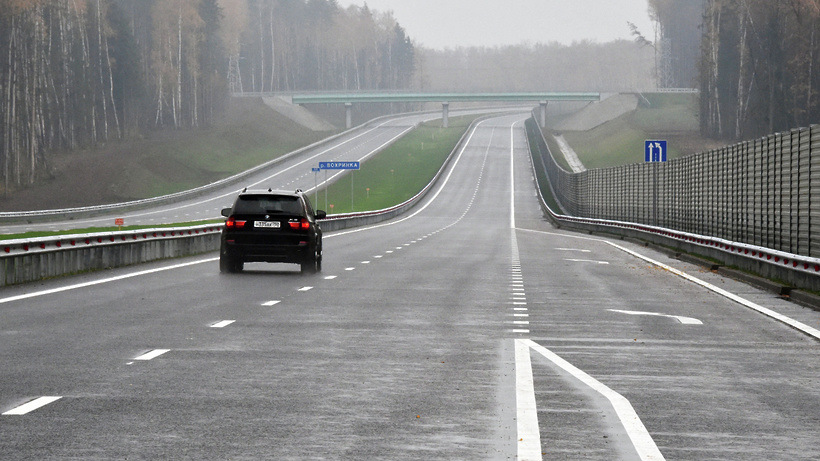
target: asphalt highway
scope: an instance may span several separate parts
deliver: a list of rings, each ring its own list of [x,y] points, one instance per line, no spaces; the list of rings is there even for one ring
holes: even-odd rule
[[[241,274],[219,274],[216,254],[150,264],[0,289],[0,459],[388,459],[431,460],[578,459],[591,460],[672,459],[812,460],[820,458],[820,341],[710,289],[714,286],[815,328],[820,327],[820,314],[656,252],[637,243],[559,230],[543,219],[536,196],[523,125],[525,113],[482,121],[427,199],[405,216],[379,225],[324,234],[324,272],[302,276],[295,265],[248,264]],[[659,264],[670,266],[705,282],[697,285]]]

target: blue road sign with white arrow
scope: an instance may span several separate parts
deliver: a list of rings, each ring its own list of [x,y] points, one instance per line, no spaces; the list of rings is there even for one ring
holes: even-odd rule
[[[645,162],[667,162],[667,141],[663,140],[647,140],[645,143]]]

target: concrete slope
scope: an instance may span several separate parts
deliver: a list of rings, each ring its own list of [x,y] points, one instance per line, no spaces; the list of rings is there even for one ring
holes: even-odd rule
[[[262,98],[266,105],[295,122],[313,131],[332,131],[336,129],[333,125],[310,112],[304,108],[290,103],[281,98],[275,97],[269,97],[267,98]]]
[[[638,97],[634,94],[615,94],[598,102],[592,103],[582,109],[559,123],[553,128],[557,131],[587,131],[625,114],[636,110],[638,106]]]

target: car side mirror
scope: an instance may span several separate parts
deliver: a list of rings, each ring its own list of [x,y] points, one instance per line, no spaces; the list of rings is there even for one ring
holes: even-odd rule
[[[327,215],[325,211],[321,210],[317,210],[315,213],[316,220],[317,219],[325,219]]]
[[[230,217],[232,210],[232,208],[228,207],[230,208],[223,208],[221,211],[221,215],[225,217]]]

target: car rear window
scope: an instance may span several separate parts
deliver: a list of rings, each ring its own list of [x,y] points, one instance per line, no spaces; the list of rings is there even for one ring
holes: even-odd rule
[[[283,214],[304,215],[304,211],[302,206],[298,197],[290,196],[254,195],[243,195],[238,198],[233,211],[236,214]]]

